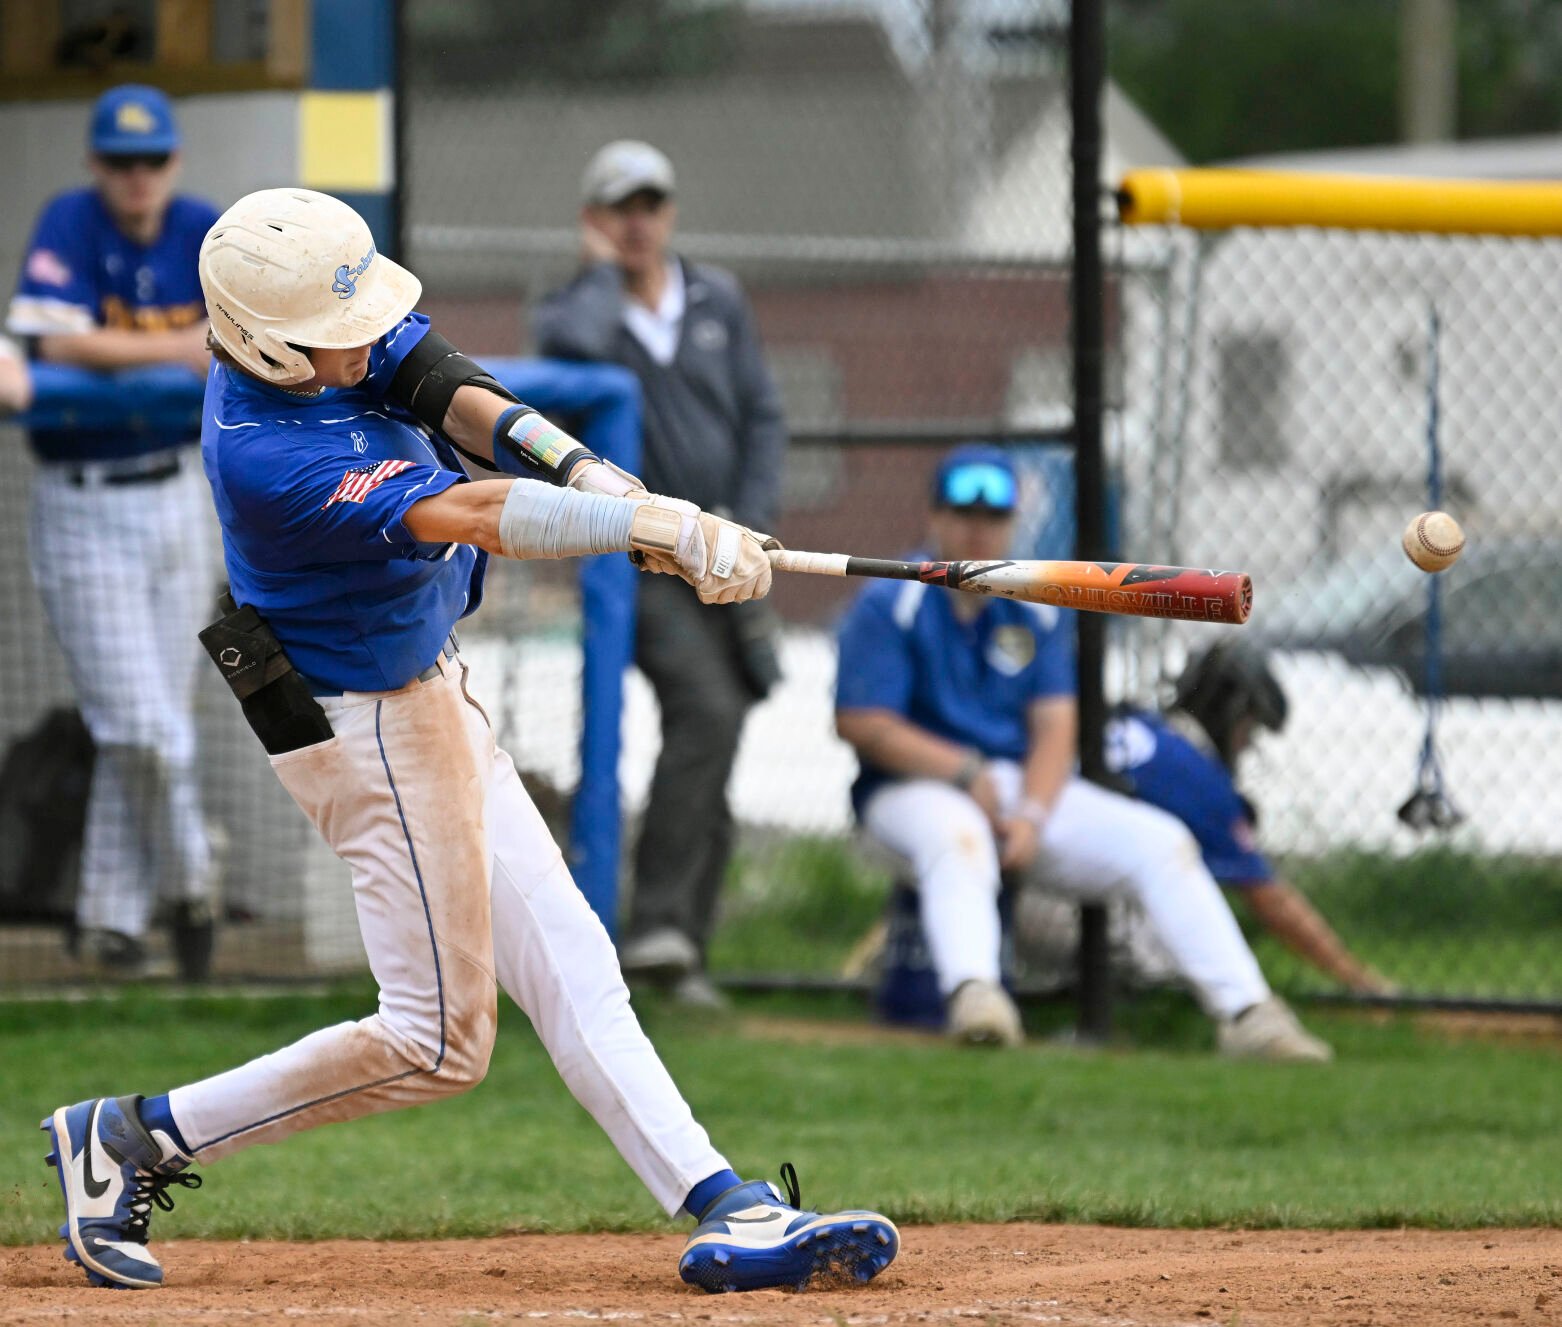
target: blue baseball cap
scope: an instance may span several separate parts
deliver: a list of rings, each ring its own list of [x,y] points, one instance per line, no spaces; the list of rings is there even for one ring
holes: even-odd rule
[[[180,145],[180,136],[170,100],[160,89],[148,85],[126,84],[111,89],[101,95],[93,107],[88,138],[89,148],[94,153],[107,156],[166,153],[176,150]]]
[[[932,498],[934,507],[950,509],[984,510],[996,513],[1010,513],[1016,508],[1018,496],[1017,474],[1009,456],[1003,449],[987,444],[967,444],[953,449],[941,459],[934,476]]]

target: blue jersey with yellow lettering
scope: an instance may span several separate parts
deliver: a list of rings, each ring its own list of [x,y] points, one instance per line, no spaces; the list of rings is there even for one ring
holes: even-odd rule
[[[1178,817],[1194,835],[1210,873],[1224,886],[1265,884],[1274,877],[1270,865],[1254,844],[1253,811],[1234,785],[1232,776],[1217,754],[1198,745],[1157,715],[1141,711],[1130,711],[1114,717],[1106,727],[1105,757],[1108,768],[1124,776],[1133,795]]]
[[[180,195],[171,200],[157,238],[144,246],[121,232],[97,192],[89,188],[61,193],[46,206],[35,228],[6,320],[9,332],[25,337],[86,332],[98,328],[158,331],[190,327],[207,317],[197,266],[200,244],[218,216],[217,208],[203,200]],[[35,452],[45,460],[74,461],[124,458],[190,441],[187,435],[115,430],[32,431]]]
[[[1023,761],[1030,742],[1028,710],[1034,699],[1076,694],[1073,613],[1050,606],[997,598],[985,599],[975,619],[963,620],[953,611],[956,592],[915,582],[880,581],[871,585],[853,601],[840,627],[836,699],[837,709],[874,708],[891,710],[932,733],[995,758]],[[864,763],[852,791],[854,808],[860,813],[870,795],[894,776]]]
[[[219,515],[231,591],[238,604],[252,606],[268,621],[295,666],[323,691],[381,691],[404,686],[436,659],[455,622],[479,605],[488,555],[467,545],[420,543],[405,528],[406,511],[416,502],[467,480],[457,455],[447,442],[425,429],[411,414],[383,401],[383,390],[401,360],[427,330],[427,318],[414,313],[374,345],[365,382],[305,399],[215,362],[207,381],[202,436],[203,461]]]

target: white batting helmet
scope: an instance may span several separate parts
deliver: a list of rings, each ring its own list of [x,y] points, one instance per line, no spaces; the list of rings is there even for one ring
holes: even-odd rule
[[[296,347],[347,349],[370,344],[395,326],[416,305],[422,284],[407,270],[377,252],[368,226],[354,209],[332,196],[301,188],[259,190],[240,199],[219,218],[204,239],[199,256],[199,272],[213,335],[232,358],[258,377],[282,385],[308,380],[314,372],[306,354]]]

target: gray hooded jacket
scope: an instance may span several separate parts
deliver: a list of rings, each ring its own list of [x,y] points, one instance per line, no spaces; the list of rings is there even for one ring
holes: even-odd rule
[[[536,308],[532,326],[540,353],[557,358],[617,363],[634,371],[642,386],[644,447],[641,475],[651,491],[689,500],[706,510],[720,510],[749,527],[769,533],[776,519],[786,434],[778,393],[764,360],[750,310],[736,279],[725,270],[679,259],[685,279],[686,305],[673,362],[657,364],[623,322],[624,289],[621,271],[612,263],[594,264]]]

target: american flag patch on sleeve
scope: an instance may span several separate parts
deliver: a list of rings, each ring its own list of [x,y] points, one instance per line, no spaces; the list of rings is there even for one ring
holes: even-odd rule
[[[347,470],[336,489],[323,505],[322,509],[339,502],[362,503],[370,492],[389,479],[412,466],[413,462],[401,458],[370,463]]]

